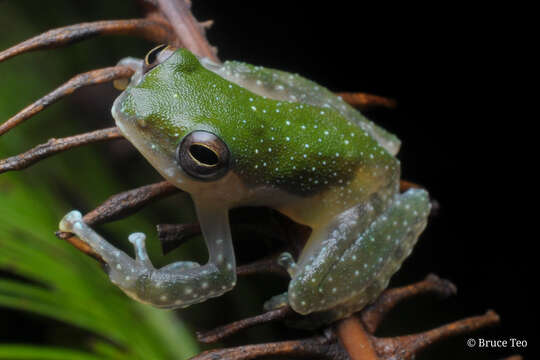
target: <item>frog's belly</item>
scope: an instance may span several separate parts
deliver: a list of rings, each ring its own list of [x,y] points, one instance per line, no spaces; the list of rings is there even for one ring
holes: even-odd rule
[[[339,183],[329,187],[319,193],[308,196],[297,196],[295,201],[288,202],[275,207],[278,210],[292,219],[297,222],[311,227],[314,231],[328,227],[338,216],[347,210],[362,204],[370,204],[371,202],[378,207],[376,211],[381,211],[389,205],[392,200],[392,196],[398,192],[399,184],[399,171],[385,177],[380,175],[374,176],[370,169],[363,168],[359,168],[352,179],[346,183]]]

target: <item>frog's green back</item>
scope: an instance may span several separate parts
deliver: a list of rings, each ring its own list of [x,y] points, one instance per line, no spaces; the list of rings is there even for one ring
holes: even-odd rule
[[[254,92],[276,100],[289,101],[312,105],[318,107],[334,109],[347,119],[355,123],[375,139],[392,155],[396,155],[399,151],[400,141],[395,135],[376,125],[362,114],[326,88],[314,82],[299,75],[279,70],[262,67],[236,61],[227,61],[221,66],[208,67],[225,78]],[[207,64],[203,60],[203,66]]]

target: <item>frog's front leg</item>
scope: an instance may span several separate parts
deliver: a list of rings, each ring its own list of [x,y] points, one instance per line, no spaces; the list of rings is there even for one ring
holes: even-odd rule
[[[130,234],[129,240],[135,247],[135,259],[113,246],[88,226],[82,219],[80,212],[72,211],[65,216],[60,223],[60,230],[74,233],[102,257],[106,264],[108,274],[112,282],[133,298],[139,301],[163,308],[174,308],[185,307],[195,303],[201,302],[211,297],[216,297],[233,288],[236,282],[236,272],[234,253],[230,236],[228,213],[227,209],[215,209],[211,207],[198,206],[197,211],[209,253],[209,262],[202,266],[194,262],[176,262],[159,269],[154,268],[147,254],[145,247],[145,236],[141,233]]]
[[[303,249],[308,255],[302,254],[298,263],[288,265],[292,276],[288,291],[288,301],[293,309],[302,314],[332,310],[333,318],[339,318],[359,310],[372,301],[385,289],[391,277],[410,253],[418,237],[425,227],[430,208],[429,199],[426,190],[412,189],[403,194],[396,194],[392,204],[383,212],[362,226],[362,219],[370,215],[364,210],[353,208],[342,214],[341,219],[321,234],[326,237],[311,245],[314,249]]]

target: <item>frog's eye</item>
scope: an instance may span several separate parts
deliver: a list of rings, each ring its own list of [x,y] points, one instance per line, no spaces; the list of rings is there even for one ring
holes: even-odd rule
[[[143,73],[147,73],[150,70],[163,62],[169,58],[173,54],[176,49],[170,46],[165,44],[161,44],[148,52],[144,60]]]
[[[186,173],[199,180],[215,180],[225,175],[229,169],[230,152],[226,144],[218,136],[206,131],[193,131],[184,138],[177,149],[177,160],[179,164]]]

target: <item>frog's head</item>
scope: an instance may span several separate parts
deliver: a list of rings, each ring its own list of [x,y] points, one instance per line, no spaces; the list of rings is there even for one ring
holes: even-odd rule
[[[224,139],[221,119],[217,118],[212,109],[217,106],[210,100],[220,96],[216,91],[216,75],[203,67],[196,56],[184,49],[175,49],[162,45],[150,51],[140,69],[133,77],[128,87],[115,101],[112,112],[118,126],[124,135],[168,181],[180,188],[191,193],[215,192],[224,188],[234,189],[237,179],[231,171],[232,162],[229,147]]]

